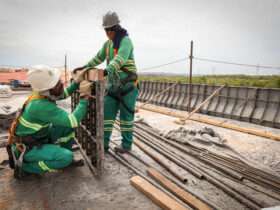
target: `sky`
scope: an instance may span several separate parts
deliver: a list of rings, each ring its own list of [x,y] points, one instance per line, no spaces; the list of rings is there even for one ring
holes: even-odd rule
[[[99,50],[107,38],[102,27],[102,16],[109,10],[118,12],[122,26],[127,29],[134,46],[134,51],[137,67],[140,72],[149,67],[171,62],[189,56],[190,46],[190,41],[194,40],[194,56],[202,58],[257,65],[264,65],[280,67],[280,0],[191,0],[144,0],[138,1],[120,0],[116,1],[112,0],[100,1],[91,0],[0,0],[0,66],[6,65],[17,66],[29,66],[39,64],[45,64],[53,66],[64,66],[64,55],[67,54],[70,69],[86,64]],[[193,74],[280,74],[280,70],[244,67],[205,62],[194,60],[193,65]],[[189,70],[189,62],[187,61],[145,71],[172,73],[182,73],[186,74]]]

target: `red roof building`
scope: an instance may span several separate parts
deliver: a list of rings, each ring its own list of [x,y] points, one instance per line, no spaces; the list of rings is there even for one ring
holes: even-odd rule
[[[27,70],[23,70],[19,71],[3,71],[5,72],[0,71],[0,84],[5,84],[10,83],[11,80],[15,80],[26,81],[27,77]]]

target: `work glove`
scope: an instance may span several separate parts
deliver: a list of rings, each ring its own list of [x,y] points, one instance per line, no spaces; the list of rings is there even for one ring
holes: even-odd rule
[[[80,83],[80,85],[79,89],[80,97],[90,96],[91,94],[91,90],[92,82],[91,82],[84,80]]]
[[[72,73],[72,77],[75,82],[78,83],[82,82],[85,78],[85,73],[89,70],[87,69],[83,69],[85,70],[73,71]]]
[[[98,71],[102,71],[103,73],[103,75],[104,77],[108,75],[108,71],[105,69],[97,69],[97,68],[94,70]]]
[[[75,72],[80,71],[86,68],[88,66],[81,66],[83,67],[78,67],[73,70],[73,73],[77,73]]]

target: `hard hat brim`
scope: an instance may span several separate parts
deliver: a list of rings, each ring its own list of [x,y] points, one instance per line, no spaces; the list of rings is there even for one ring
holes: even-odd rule
[[[54,72],[55,72],[54,76],[53,81],[50,82],[49,88],[44,89],[47,90],[54,88],[57,84],[60,79],[61,75],[61,71],[57,70],[59,69],[54,68]]]
[[[114,24],[108,25],[105,26],[103,25],[101,26],[105,29],[110,28],[114,26],[120,24],[118,23]]]
[[[47,85],[42,86],[44,87],[37,87],[34,85],[29,81],[31,84],[32,90],[35,91],[39,91],[37,92],[49,90],[55,87],[58,82],[60,79],[61,75],[61,71],[57,70],[59,69],[54,68],[52,69],[53,75],[52,80],[48,82]],[[44,78],[40,78],[40,80],[44,80]]]

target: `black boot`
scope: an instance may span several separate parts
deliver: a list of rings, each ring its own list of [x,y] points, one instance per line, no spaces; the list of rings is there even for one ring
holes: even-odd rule
[[[71,162],[70,167],[79,167],[84,166],[84,160],[82,159],[73,159],[72,164]]]
[[[116,146],[114,149],[115,152],[118,153],[122,154],[126,153],[130,153],[128,152],[131,151],[131,149],[124,148],[121,146]]]
[[[21,167],[17,166],[15,166],[14,171],[14,178],[19,180],[23,179],[23,178],[31,175],[30,173],[23,171],[23,169]]]

